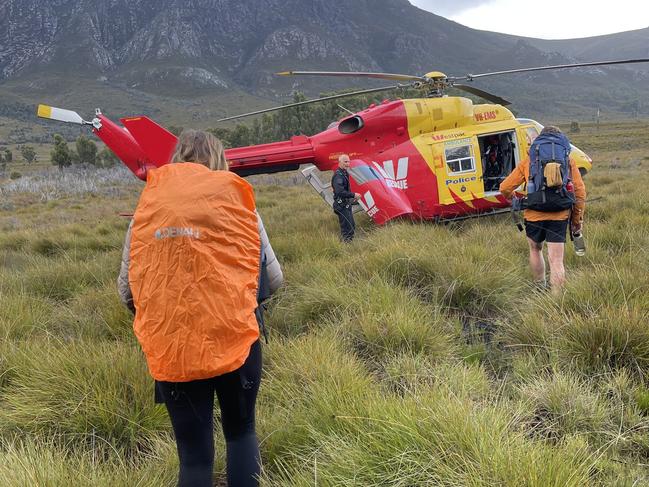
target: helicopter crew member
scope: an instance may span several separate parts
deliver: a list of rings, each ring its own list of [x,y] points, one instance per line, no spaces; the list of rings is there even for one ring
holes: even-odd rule
[[[362,195],[350,191],[350,184],[348,170],[350,166],[350,157],[346,154],[341,154],[338,159],[339,163],[337,169],[334,173],[331,184],[334,195],[333,209],[338,217],[341,231],[341,238],[343,242],[352,242],[355,230],[355,224],[353,216],[352,207],[353,203],[359,200]]]
[[[498,180],[503,172],[502,163],[502,152],[500,146],[500,138],[496,134],[488,138],[486,147],[484,153],[484,157],[483,168],[484,166],[485,192],[498,190],[499,181]]]
[[[568,224],[573,235],[581,231],[585,207],[586,189],[580,173],[574,161],[569,159],[570,179],[574,188],[575,203],[572,209],[547,212],[530,209],[524,209],[525,228],[530,251],[529,260],[533,278],[540,286],[545,287],[545,264],[542,252],[544,240],[548,242],[548,257],[550,269],[550,284],[553,293],[558,294],[565,282],[564,251]],[[507,198],[511,198],[514,192],[521,184],[526,183],[529,194],[530,170],[530,159],[528,158],[517,165],[514,171],[500,184],[500,191]],[[547,134],[566,138],[557,127],[547,126],[541,132],[540,136]]]

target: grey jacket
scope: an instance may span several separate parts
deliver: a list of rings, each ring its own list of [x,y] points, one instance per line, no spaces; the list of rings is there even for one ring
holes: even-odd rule
[[[266,257],[266,262],[269,280],[269,286],[272,294],[283,284],[283,274],[279,263],[273,250],[271,245],[260,215],[257,212],[258,222],[258,229],[261,241],[261,245]],[[128,273],[130,258],[130,252],[131,234],[133,221],[131,221],[126,234],[123,250],[120,271],[117,282],[119,296],[123,304],[134,313],[135,309],[128,278]]]

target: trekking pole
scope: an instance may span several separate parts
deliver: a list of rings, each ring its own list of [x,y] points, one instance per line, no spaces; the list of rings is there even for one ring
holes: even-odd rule
[[[512,219],[517,228],[518,228],[519,232],[522,232],[524,229],[522,222],[520,220],[520,215],[518,211],[512,209]]]
[[[520,232],[523,232],[524,228],[521,221],[520,212],[520,202],[512,199],[511,211],[512,220]]]

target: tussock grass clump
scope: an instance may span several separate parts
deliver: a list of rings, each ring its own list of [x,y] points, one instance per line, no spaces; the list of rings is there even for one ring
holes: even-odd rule
[[[606,406],[586,383],[577,376],[560,372],[533,379],[521,387],[521,397],[529,402],[530,414],[526,422],[532,434],[538,435],[556,441],[564,437],[578,433],[591,433],[599,430],[606,424],[609,419]]]
[[[11,251],[0,251],[0,271],[4,273],[5,272],[20,271],[24,269],[27,264],[28,258],[26,254],[20,251]]]
[[[419,227],[404,223],[394,225],[377,235],[368,246],[369,250],[357,255],[350,268],[355,272],[368,277],[378,274],[395,285],[408,287],[428,301],[443,304],[451,308],[473,315],[489,315],[508,306],[512,299],[520,290],[523,282],[518,265],[513,265],[508,255],[493,252],[493,248],[468,240],[460,239],[445,227]]]
[[[512,431],[510,425],[512,411],[492,406],[480,407],[452,396],[430,393],[417,398],[397,399],[389,397],[382,398],[372,395],[366,399],[368,414],[364,416],[338,415],[334,420],[340,424],[334,431],[308,428],[312,439],[312,448],[291,451],[276,460],[274,470],[278,473],[270,478],[270,485],[305,485],[316,480],[324,485],[394,485],[398,486],[421,485],[436,485],[575,486],[587,484],[590,476],[588,463],[583,451],[574,451],[564,448],[550,448],[542,443],[533,442]]]
[[[384,355],[402,351],[417,353],[424,353],[439,360],[451,355],[456,347],[454,341],[458,326],[438,309],[421,302],[407,290],[393,286],[378,278],[367,281],[359,281],[343,289],[348,304],[337,321],[331,321],[330,326],[341,328],[347,337],[351,339],[355,348],[365,359],[378,360]]]
[[[331,265],[329,259],[309,259],[299,263],[285,271],[286,284],[274,299],[274,305],[269,316],[269,327],[286,335],[294,335],[299,334],[310,328],[317,322],[325,320],[333,316],[338,316],[349,304],[343,288],[344,276],[340,271]]]
[[[649,301],[645,288],[649,283],[646,276],[639,276],[631,271],[597,265],[590,273],[582,272],[576,275],[570,280],[562,297],[558,299],[549,294],[535,293],[521,303],[513,318],[507,321],[501,331],[503,342],[513,348],[532,350],[554,356],[568,367],[577,367],[584,372],[606,372],[612,368],[627,367],[642,375],[649,364],[649,332],[646,325],[649,319]]]
[[[410,395],[415,396],[423,392],[434,390],[443,390],[458,397],[475,400],[486,398],[497,393],[499,389],[490,380],[483,366],[474,364],[469,365],[459,362],[448,362],[440,363],[435,361],[428,355],[421,353],[401,353],[388,357],[383,368],[384,380],[390,389],[401,395]]]
[[[341,330],[345,337],[352,341],[356,350],[367,358],[379,358],[383,354],[401,350],[424,351],[439,357],[446,357],[454,350],[453,339],[459,325],[443,314],[439,308],[421,301],[410,290],[395,286],[379,275],[368,280],[361,276],[346,274],[332,267],[327,259],[314,259],[302,263],[298,268],[293,285],[289,286],[278,299],[270,321],[286,334],[293,335],[314,326],[327,327]]]
[[[95,340],[110,339],[131,342],[135,341],[133,330],[133,316],[120,301],[113,283],[98,289],[90,289],[77,295],[68,303],[64,306],[59,306],[51,324],[47,329],[48,333],[65,338],[72,338],[88,340]]]
[[[55,308],[53,303],[48,299],[36,296],[32,296],[23,291],[17,293],[5,291],[0,283],[0,340],[19,339],[25,339],[44,330],[48,327]]]
[[[586,370],[607,370],[611,368],[627,367],[641,374],[649,365],[649,309],[636,307],[622,308],[606,309],[594,316],[572,315],[562,328],[562,333],[557,336],[557,343],[562,357],[569,361],[574,362]]]
[[[39,296],[57,301],[66,301],[89,288],[95,288],[105,286],[115,281],[120,260],[120,252],[116,250],[112,252],[101,254],[91,261],[79,261],[72,259],[64,259],[51,262],[47,257],[37,256],[33,257],[28,268],[22,274],[19,281],[14,278],[14,287],[19,288],[32,295]]]
[[[2,232],[0,235],[0,250],[11,250],[15,251],[22,250],[29,241],[31,233],[26,232]]]
[[[96,443],[88,448],[71,452],[69,448],[51,439],[41,440],[32,439],[27,441],[7,440],[0,442],[0,475],[3,487],[52,486],[134,487],[158,487],[164,485],[172,485],[177,474],[174,446],[171,439],[156,438],[148,445],[146,458],[135,461],[121,458],[109,445],[98,439]]]
[[[645,273],[637,273],[634,268],[622,268],[613,264],[596,264],[587,271],[583,270],[573,275],[567,284],[565,292],[559,304],[562,310],[575,312],[584,315],[595,314],[599,310],[609,307],[620,307],[637,305],[646,308],[649,303],[649,275]]]
[[[464,371],[451,367],[439,376],[455,377],[453,386],[422,388],[417,396],[402,397],[385,393],[364,371],[360,363],[344,350],[344,342],[330,331],[307,336],[273,347],[267,382],[262,389],[262,411],[271,407],[273,415],[263,414],[263,445],[271,465],[266,468],[268,485],[311,485],[315,481],[324,485],[412,485],[429,484],[462,485],[584,485],[589,479],[589,467],[582,452],[553,449],[527,439],[512,428],[512,417],[518,413],[502,404],[485,406],[470,399],[472,394],[484,387],[484,380],[474,380],[478,385],[472,392],[458,396],[454,392]]]
[[[122,248],[125,230],[109,224],[101,224],[94,228],[86,226],[76,225],[61,227],[32,239],[30,245],[31,251],[37,254],[49,257],[61,255],[78,259],[93,257],[96,253]]]
[[[322,258],[327,258],[332,262],[341,255],[344,249],[342,244],[337,236],[335,228],[326,230],[320,229],[314,232],[312,231],[302,236],[296,243],[294,234],[283,235],[279,235],[273,239],[273,249],[280,255],[282,255],[282,261],[288,263],[299,262],[303,260]]]
[[[266,371],[258,402],[259,420],[258,434],[260,438],[267,466],[283,456],[291,456],[295,452],[314,447],[312,429],[320,431],[334,431],[339,425],[335,419],[335,415],[365,416],[367,412],[363,398],[374,392],[372,381],[365,368],[354,355],[345,351],[343,341],[335,332],[327,331],[316,334],[311,334],[288,341],[274,342],[273,347],[268,347],[265,352]]]
[[[71,442],[85,444],[98,437],[117,448],[135,452],[158,433],[170,429],[165,409],[153,405],[153,386],[142,357],[134,346],[115,343],[71,343],[35,341],[20,347],[11,357],[11,381],[2,391],[3,408],[0,412],[0,430],[21,435],[60,436]]]

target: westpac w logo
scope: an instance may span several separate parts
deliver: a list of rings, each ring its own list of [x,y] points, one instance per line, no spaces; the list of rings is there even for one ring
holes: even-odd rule
[[[380,165],[372,160],[373,165],[380,174],[385,178],[387,186],[390,187],[400,189],[407,189],[408,187],[407,181],[408,169],[408,157],[398,158],[396,172],[395,171],[393,159],[385,161]]]
[[[376,214],[380,210],[376,206],[374,199],[370,192],[371,191],[366,191],[363,196],[359,201],[359,203],[369,216],[371,217]]]

